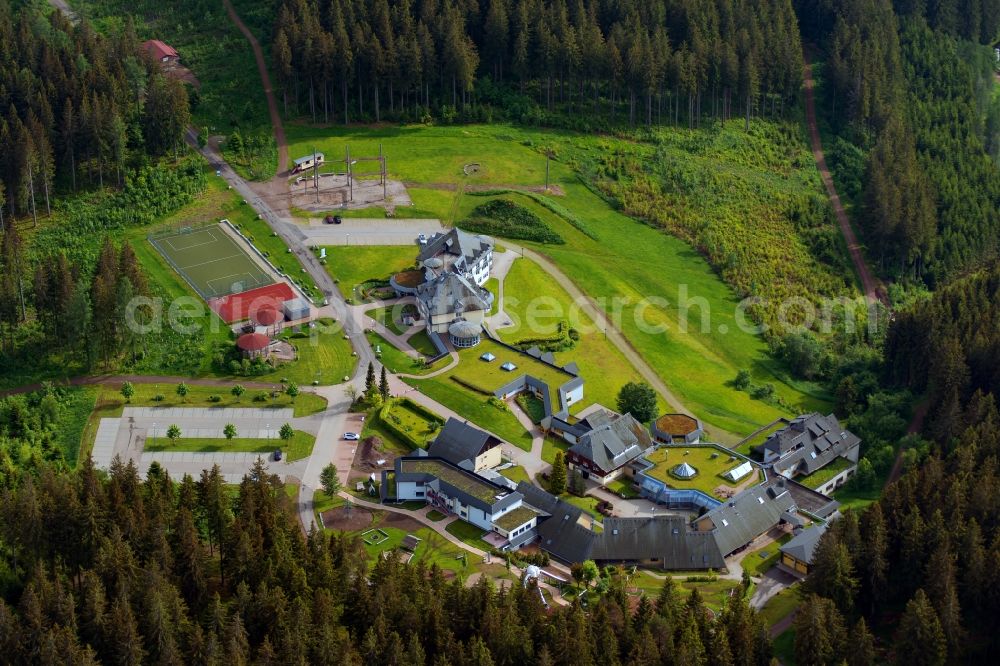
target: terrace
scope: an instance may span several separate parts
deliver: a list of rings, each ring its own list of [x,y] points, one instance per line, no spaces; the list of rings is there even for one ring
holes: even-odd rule
[[[539,515],[535,510],[525,506],[521,506],[503,515],[494,521],[495,525],[508,532],[517,528]]]
[[[721,486],[733,487],[733,484],[721,475],[745,461],[741,458],[734,456],[727,450],[710,446],[693,447],[661,447],[644,457],[654,466],[644,471],[647,476],[658,480],[675,489],[691,489],[700,491],[710,496],[722,497],[715,490]],[[686,462],[697,470],[697,474],[691,479],[682,479],[670,473],[671,469]],[[755,467],[751,473],[739,481],[738,486],[745,487],[759,480],[760,471]]]
[[[573,378],[569,373],[525,354],[510,349],[494,341],[484,337],[479,345],[472,349],[459,351],[461,361],[450,374],[466,384],[475,386],[484,392],[492,394],[499,388],[524,375],[529,375],[547,384],[552,391]],[[494,362],[486,362],[479,358],[486,353],[492,353],[495,357]],[[501,366],[507,362],[512,362],[517,368],[512,371],[504,371]]]
[[[454,487],[486,503],[493,504],[498,495],[504,495],[510,492],[486,482],[476,475],[454,467],[442,461],[430,459],[422,460],[409,459],[401,461],[401,473],[420,473],[432,475]]]
[[[838,457],[822,468],[809,475],[795,479],[796,481],[809,488],[814,489],[819,488],[836,476],[856,464],[844,457]]]

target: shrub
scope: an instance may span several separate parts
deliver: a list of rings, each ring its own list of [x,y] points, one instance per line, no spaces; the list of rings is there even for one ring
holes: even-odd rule
[[[164,395],[162,394],[157,394],[152,397],[154,402],[160,402],[164,400]]]
[[[222,400],[221,396],[217,395],[210,395],[208,399],[209,403],[218,403]]]
[[[494,396],[488,399],[488,404],[496,408],[501,411],[506,412],[510,412],[510,409],[506,402]]]
[[[254,395],[253,400],[255,402],[266,402],[268,398],[267,392],[261,391]]]
[[[536,215],[527,209],[507,199],[496,199],[475,207],[469,219],[459,223],[459,226],[471,231],[510,238],[553,244],[562,244],[566,242]]]

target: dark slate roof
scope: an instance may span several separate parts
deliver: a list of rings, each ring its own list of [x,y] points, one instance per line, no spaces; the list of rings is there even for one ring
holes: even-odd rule
[[[490,307],[486,300],[486,292],[478,287],[462,276],[456,273],[448,272],[420,285],[417,290],[417,296],[426,306],[429,315],[456,314],[472,311],[489,310]]]
[[[454,418],[449,418],[428,448],[428,453],[433,456],[442,458],[453,464],[458,465],[464,461],[473,459],[484,451],[499,445],[500,441],[493,437],[488,433]]]
[[[590,559],[602,561],[628,561],[661,560],[669,569],[722,569],[725,563],[712,532],[695,532],[689,526],[685,518],[680,516],[629,518],[604,518],[602,533],[596,533],[587,527],[589,519],[582,509],[566,502],[527,482],[520,482],[517,490],[525,503],[547,515],[540,516],[536,528],[541,548],[563,562],[575,563]]]
[[[436,234],[430,238],[418,257],[421,262],[444,253],[459,257],[465,257],[467,263],[474,263],[482,253],[491,247],[489,240],[485,237],[467,233],[457,228],[448,231]]]
[[[549,493],[527,482],[519,482],[517,493],[521,494],[525,503],[548,515],[548,518],[540,517],[537,527],[540,547],[558,559],[570,563],[580,562],[589,559],[594,541],[597,535],[579,522],[583,513],[582,509],[557,498]]]
[[[629,414],[615,416],[584,434],[569,450],[589,460],[606,473],[616,470],[642,455],[653,443],[648,431]]]
[[[794,499],[783,485],[774,485],[760,485],[749,488],[709,512],[701,519],[710,518],[714,526],[713,533],[721,553],[726,556],[750,543],[755,538],[780,523],[782,513],[794,510],[795,504]]]
[[[772,434],[757,450],[768,451],[782,457],[774,465],[784,473],[795,474],[809,474],[821,468],[836,458],[845,454],[860,443],[860,438],[842,427],[836,417],[832,414],[825,416],[815,412],[810,414],[800,416],[793,420],[784,428]]]
[[[769,483],[774,484],[782,484],[792,496],[797,508],[820,518],[826,518],[833,514],[840,506],[839,502],[815,490],[802,485],[792,480],[781,477],[772,477]]]
[[[789,555],[797,560],[808,564],[811,563],[815,550],[822,536],[826,530],[826,524],[822,524],[803,530],[780,548],[781,552]]]
[[[666,569],[724,569],[725,561],[711,532],[698,532],[691,530],[683,516],[668,516],[670,517],[604,518],[603,531],[596,539],[591,554],[591,559],[606,561],[628,561],[661,560]]]

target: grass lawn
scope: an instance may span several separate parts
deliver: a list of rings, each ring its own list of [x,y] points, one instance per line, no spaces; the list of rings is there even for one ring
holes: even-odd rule
[[[441,569],[455,572],[462,580],[475,571],[480,562],[480,558],[453,544],[432,529],[426,527],[422,527],[411,533],[421,540],[415,550],[411,563],[423,561],[428,567],[436,563]],[[376,520],[374,525],[385,532],[389,538],[375,545],[363,544],[371,563],[382,553],[399,549],[408,532],[394,527],[378,526],[379,520]],[[409,554],[400,549],[400,555],[405,557]],[[351,534],[360,535],[360,532]]]
[[[730,454],[720,448],[701,446],[690,447],[660,447],[646,457],[656,466],[644,472],[650,476],[660,480],[677,489],[694,489],[699,490],[710,496],[715,496],[714,489],[720,485],[735,486],[732,482],[723,478],[722,474],[742,464],[742,459],[732,460]],[[691,479],[680,479],[669,473],[674,467],[685,462],[695,468],[698,473]],[[739,481],[740,485],[746,483],[750,479],[756,480],[761,472],[755,467],[753,472]]]
[[[552,465],[555,460],[556,451],[567,451],[571,445],[563,439],[552,436],[546,436],[543,442],[542,460]]]
[[[421,448],[426,448],[427,444],[436,437],[440,430],[439,424],[433,423],[412,408],[404,400],[393,400],[385,418],[391,421],[392,425],[417,441],[423,444]],[[445,421],[441,417],[441,422]]]
[[[772,646],[774,654],[782,665],[789,666],[795,666],[795,652],[794,648],[795,636],[795,629],[789,629],[772,640]]]
[[[760,456],[753,451],[754,447],[762,445],[773,433],[785,428],[788,424],[787,419],[781,419],[780,421],[764,429],[759,433],[751,437],[748,437],[732,449],[741,454],[754,459],[760,459]]]
[[[736,294],[689,244],[619,213],[579,180],[578,169],[610,149],[633,150],[633,144],[606,137],[499,126],[347,128],[317,129],[295,126],[288,128],[293,153],[315,143],[318,149],[339,153],[349,141],[353,151],[375,150],[383,143],[397,177],[419,183],[448,183],[537,185],[544,181],[544,150],[555,149],[560,157],[552,163],[551,179],[566,195],[548,197],[546,201],[562,208],[587,228],[593,239],[559,216],[547,220],[568,243],[560,246],[536,246],[606,310],[618,312],[624,334],[691,411],[708,425],[716,437],[729,443],[786,413],[828,409],[830,396],[814,384],[790,380],[785,369],[771,358],[762,337],[739,326]],[[771,383],[788,408],[757,400],[727,385],[741,368],[749,370],[755,384]],[[446,223],[454,221],[466,204],[461,190],[435,195],[434,210]],[[675,144],[705,139],[707,130],[677,130],[671,133]],[[780,181],[765,167],[747,170],[769,186]],[[484,166],[476,176],[464,177],[461,166],[474,161]],[[703,311],[710,311],[710,325],[702,331],[700,320]],[[482,197],[468,197],[472,206],[482,202]],[[691,326],[680,324],[690,318]]]
[[[343,330],[338,326],[331,326],[329,332],[323,325],[310,329],[304,329],[301,333],[283,332],[282,337],[295,347],[299,357],[294,361],[282,364],[272,372],[251,379],[262,381],[278,381],[284,379],[307,387],[317,381],[319,385],[330,385],[342,383],[345,377],[353,374],[357,359],[353,354],[353,349],[349,340],[344,339]]]
[[[431,366],[425,366],[422,362],[407,355],[375,332],[366,330],[365,334],[373,350],[380,350],[376,355],[390,372],[418,375],[422,375],[432,372],[435,368]],[[441,360],[441,365],[446,364],[449,360]]]
[[[470,349],[459,350],[460,363],[443,376],[458,378],[491,394],[499,388],[523,375],[527,374],[547,383],[554,397],[556,388],[573,379],[572,375],[540,361],[530,356],[509,349],[484,336],[480,344]],[[495,354],[495,360],[488,362],[479,358],[486,353]],[[503,370],[501,366],[507,362],[511,362],[517,367],[512,371]]]
[[[641,495],[633,486],[630,479],[620,477],[607,484],[606,487],[613,492],[625,498],[633,499],[641,497]]]
[[[156,430],[160,435],[146,439],[144,450],[155,452],[216,452],[231,453],[242,452],[259,453],[265,456],[280,448],[283,452],[283,460],[288,461],[300,460],[309,456],[315,443],[315,436],[301,431],[295,431],[291,440],[280,440],[275,430],[275,437],[270,439],[252,438],[236,438],[229,440],[222,438],[189,438],[181,437],[173,441],[162,435],[165,426]]]
[[[729,599],[731,591],[739,586],[739,581],[724,579],[717,579],[713,581],[705,581],[695,582],[675,577],[675,581],[680,589],[686,593],[683,597],[684,601],[693,589],[697,589],[702,596],[706,606],[716,611],[720,610]],[[647,596],[655,598],[660,593],[664,582],[659,571],[657,577],[641,569],[629,580],[629,587],[634,587]]]
[[[494,277],[489,277],[483,286],[493,295],[493,303],[489,314],[494,314],[498,311],[499,301],[499,289],[500,283],[498,278]]]
[[[404,378],[405,382],[439,403],[461,415],[477,426],[491,432],[512,444],[526,451],[531,451],[531,436],[509,410],[502,410],[488,402],[488,398],[465,387],[449,379],[449,372],[434,377],[423,379]]]
[[[487,531],[459,519],[452,522],[446,526],[446,531],[468,545],[481,550],[489,550],[489,545],[481,539]]]
[[[532,422],[536,424],[540,423],[545,416],[544,407],[544,402],[532,393],[527,392],[523,392],[517,396],[516,401],[517,405],[522,409]]]
[[[580,497],[570,493],[565,493],[559,498],[569,503],[582,509],[587,513],[594,517],[599,525],[603,522],[603,516],[596,510],[597,504],[601,501],[596,498],[591,496],[586,496]]]
[[[383,443],[383,449],[397,455],[408,455],[414,452],[411,445],[403,440],[393,432],[383,423],[379,414],[379,410],[370,410],[365,420],[361,435],[362,439],[376,435]]]
[[[585,381],[584,398],[572,407],[571,411],[576,412],[595,402],[614,407],[619,390],[625,383],[643,381],[638,372],[617,348],[606,339],[604,334],[559,285],[537,264],[529,259],[520,258],[515,261],[504,282],[504,309],[514,323],[514,327],[498,329],[497,334],[506,342],[512,344],[527,338],[551,336],[556,332],[559,322],[565,321],[580,333],[580,339],[572,349],[555,353],[557,364],[564,365],[572,361],[576,362]],[[668,411],[666,403],[660,398],[661,411]],[[546,209],[540,211],[551,215]]]
[[[436,510],[431,510],[425,515],[428,519],[434,522],[438,522],[446,518],[446,515]]]
[[[252,397],[258,392],[249,388],[239,400],[230,391],[231,386],[219,387],[188,385],[188,393],[183,399],[176,394],[176,384],[156,384],[136,383],[134,394],[127,406],[140,407],[213,407],[223,408],[232,407],[266,409],[293,408],[293,416],[298,417],[319,413],[327,408],[327,400],[321,396],[305,391],[300,392],[294,401],[284,393],[273,399],[269,397],[266,402],[256,402]],[[126,404],[117,385],[113,386],[101,385],[97,403],[103,407],[114,405],[118,412],[104,416],[120,416]],[[221,400],[217,402],[210,401],[210,396],[219,396]],[[153,398],[161,394],[164,398],[158,401]],[[232,386],[240,382],[234,381]]]
[[[843,457],[838,457],[824,467],[809,475],[804,477],[800,477],[795,479],[799,483],[813,489],[818,488],[829,481],[836,476],[856,464]]]
[[[883,484],[883,480],[881,478],[878,483],[871,489],[864,490],[855,488],[848,484],[834,492],[832,496],[841,504],[840,509],[842,512],[848,509],[859,511],[862,510],[880,498]]]
[[[758,613],[760,617],[769,628],[792,612],[798,607],[801,602],[799,594],[799,584],[796,583],[785,589],[770,599]]]
[[[357,286],[370,280],[387,281],[393,274],[414,267],[417,251],[416,246],[332,246],[326,248],[327,254],[326,270],[334,279],[345,298],[352,299],[357,297],[354,291]]]
[[[382,324],[386,328],[397,335],[402,335],[406,329],[401,322],[397,322],[393,315],[391,308],[373,308],[364,312],[366,316]]]
[[[425,330],[421,330],[410,337],[407,341],[413,349],[426,357],[431,358],[438,356],[437,348],[434,346]]]
[[[780,547],[789,541],[793,538],[793,534],[785,534],[777,541],[762,547],[745,555],[741,561],[743,569],[754,576],[758,576],[762,575],[773,566],[777,564],[780,558]]]
[[[500,470],[500,474],[512,481],[516,483],[523,481],[531,483],[531,481],[525,469],[521,466],[515,466]]]

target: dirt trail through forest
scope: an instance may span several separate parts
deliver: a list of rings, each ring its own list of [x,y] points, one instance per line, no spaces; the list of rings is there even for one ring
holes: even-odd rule
[[[861,281],[864,293],[868,299],[882,301],[888,308],[888,300],[884,286],[872,273],[864,259],[861,247],[851,226],[836,189],[826,162],[822,146],[815,109],[814,94],[815,84],[812,74],[812,65],[804,53],[804,71],[803,69],[806,114],[811,140],[812,151],[822,180],[831,202],[841,232],[845,239],[852,262]]]
[[[288,169],[288,151],[287,142],[282,122],[272,88],[271,82],[261,47],[257,39],[242,21],[236,12],[230,0],[223,0],[223,3],[230,18],[249,42],[253,51],[266,98],[278,154],[278,160],[277,175],[284,174]]]

